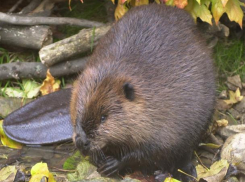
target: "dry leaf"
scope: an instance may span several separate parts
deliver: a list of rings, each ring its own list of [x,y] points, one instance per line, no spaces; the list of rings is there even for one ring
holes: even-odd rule
[[[198,181],[202,178],[210,177],[218,174],[222,171],[223,174],[223,170],[227,170],[229,165],[229,162],[228,164],[227,160],[222,159],[219,161],[217,161],[211,165],[210,169],[208,169],[200,165],[196,166],[197,173],[198,179]]]
[[[13,182],[16,173],[17,171],[15,167],[16,166],[9,166],[2,168],[0,171],[0,180],[1,182],[7,180],[10,176],[11,175],[13,179],[12,180]]]
[[[50,73],[48,69],[46,78],[43,82],[41,86],[40,90],[42,94],[42,95],[46,95],[53,92],[58,91],[60,87],[60,80],[55,80],[53,76]]]
[[[223,100],[228,104],[234,104],[242,100],[243,98],[243,96],[241,96],[240,90],[238,87],[237,90],[235,92],[231,91],[229,91],[229,95],[230,99],[228,100]]]
[[[228,120],[224,119],[220,119],[222,120],[217,120],[216,122],[219,127],[224,127],[228,125]]]

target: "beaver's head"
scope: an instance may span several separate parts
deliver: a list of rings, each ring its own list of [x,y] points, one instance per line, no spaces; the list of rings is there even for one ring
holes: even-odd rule
[[[135,80],[125,75],[104,70],[102,73],[99,69],[91,67],[93,68],[87,68],[79,78],[74,88],[71,105],[71,113],[74,130],[74,135],[73,139],[77,147],[83,154],[93,156],[94,151],[101,156],[104,153],[111,153],[110,149],[116,147],[117,153],[125,152],[141,145],[145,140],[145,138],[149,138],[150,128],[150,123],[148,123],[144,113],[145,107],[143,96],[140,92],[138,83],[132,82]]]

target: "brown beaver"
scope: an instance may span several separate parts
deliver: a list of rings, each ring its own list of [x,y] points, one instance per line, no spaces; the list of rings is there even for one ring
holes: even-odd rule
[[[159,170],[177,175],[176,169],[180,168],[191,172],[192,166],[189,165],[190,157],[202,134],[206,130],[213,111],[215,96],[215,81],[211,51],[206,47],[206,43],[199,33],[191,17],[185,11],[163,5],[152,5],[136,7],[131,10],[120,20],[115,24],[99,43],[78,80],[73,91],[71,106],[71,115],[74,128],[74,140],[76,145],[84,155],[89,155],[92,162],[98,166],[98,170],[102,175],[109,176],[125,169],[136,169],[150,171]]]

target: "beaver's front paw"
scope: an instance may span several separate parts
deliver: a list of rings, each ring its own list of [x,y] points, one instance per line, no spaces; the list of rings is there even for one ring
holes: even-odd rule
[[[119,171],[123,167],[123,163],[120,161],[110,156],[108,156],[102,165],[99,166],[98,171],[102,176],[110,176],[114,174]]]

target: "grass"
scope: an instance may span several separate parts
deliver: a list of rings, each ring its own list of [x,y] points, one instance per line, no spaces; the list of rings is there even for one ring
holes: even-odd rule
[[[222,42],[220,41],[214,48],[214,55],[216,68],[218,72],[219,76],[218,81],[218,89],[221,90],[227,89],[226,88],[225,84],[224,86],[224,81],[226,81],[227,77],[232,76],[239,74],[243,82],[245,79],[245,51],[244,40],[242,39],[240,40],[229,40],[226,42]]]
[[[107,19],[107,16],[105,6],[105,1],[101,0],[102,1],[94,0],[84,0],[84,4],[79,1],[71,1],[71,6],[72,10],[70,11],[69,12],[68,2],[67,4],[63,4],[61,8],[65,9],[65,11],[61,12],[61,15],[64,17],[71,17],[75,18],[84,19],[106,23]],[[61,26],[63,27],[59,30],[69,36],[73,35],[77,33],[81,30],[81,27]]]

